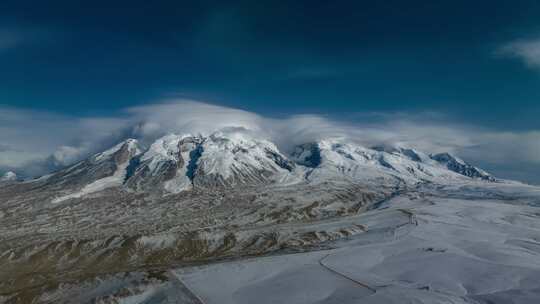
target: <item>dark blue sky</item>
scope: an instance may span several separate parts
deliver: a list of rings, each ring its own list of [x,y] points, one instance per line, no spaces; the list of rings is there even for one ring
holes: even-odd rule
[[[5,0],[0,2],[0,104],[16,107],[44,110],[79,116],[111,113],[130,106],[147,103],[169,96],[182,96],[272,115],[312,112],[337,115],[370,111],[438,111],[477,125],[502,129],[525,130],[539,128],[540,100],[540,69],[527,67],[521,60],[497,55],[497,49],[516,39],[536,39],[540,33],[540,1],[191,1],[17,1]]]

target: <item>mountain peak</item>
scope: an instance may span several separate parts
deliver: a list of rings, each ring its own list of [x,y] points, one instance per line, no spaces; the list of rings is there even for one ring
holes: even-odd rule
[[[129,155],[135,155],[141,152],[139,145],[138,140],[131,138],[129,138],[117,144],[111,148],[104,151],[93,156],[94,161],[101,161],[115,156],[119,157],[118,161],[122,162],[122,158],[126,158]]]

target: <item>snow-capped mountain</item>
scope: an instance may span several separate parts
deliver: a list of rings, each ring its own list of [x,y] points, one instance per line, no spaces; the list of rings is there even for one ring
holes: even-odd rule
[[[129,192],[178,193],[195,189],[213,189],[243,186],[310,184],[340,180],[356,183],[396,185],[400,184],[413,185],[419,182],[432,181],[447,182],[471,179],[487,181],[496,181],[489,174],[447,153],[431,155],[409,148],[367,148],[342,138],[329,138],[296,146],[290,154],[284,154],[270,141],[257,138],[246,132],[218,131],[209,135],[170,134],[156,140],[147,147],[142,147],[136,139],[129,139],[72,166],[37,181],[44,184],[46,188],[59,190],[53,202],[59,202],[92,194],[111,188],[119,188]]]
[[[169,192],[176,193],[196,187],[202,188],[215,187],[228,187],[238,185],[251,185],[272,182],[289,173],[294,168],[294,164],[286,159],[271,142],[237,134],[227,135],[220,132],[216,132],[207,137],[171,134],[158,139],[151,145],[147,151],[133,158],[127,170],[125,184],[129,188],[137,190],[150,190],[159,185]]]

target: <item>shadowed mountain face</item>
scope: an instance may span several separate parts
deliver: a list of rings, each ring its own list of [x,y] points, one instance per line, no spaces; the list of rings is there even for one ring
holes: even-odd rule
[[[387,200],[407,192],[440,185],[487,185],[499,182],[484,172],[448,154],[430,155],[411,149],[370,149],[342,139],[330,138],[297,146],[290,155],[284,154],[271,142],[240,133],[217,132],[207,136],[199,136],[171,134],[158,139],[146,148],[134,139],[126,140],[109,149],[55,173],[30,181],[7,180],[0,185],[0,282],[0,292],[21,303],[36,299],[65,282],[78,282],[90,278],[123,272],[141,271],[148,275],[147,270],[225,258],[257,255],[279,251],[301,251],[315,248],[365,232],[366,228],[349,218],[382,205]],[[36,277],[35,271],[44,274]]]

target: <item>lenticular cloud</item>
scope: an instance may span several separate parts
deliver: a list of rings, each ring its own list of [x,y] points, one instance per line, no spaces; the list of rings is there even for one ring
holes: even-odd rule
[[[163,102],[128,108],[113,116],[81,118],[42,112],[21,110],[13,108],[0,108],[0,140],[2,144],[0,151],[0,171],[14,170],[24,176],[40,175],[70,164],[96,152],[101,151],[128,137],[136,138],[143,144],[149,144],[157,138],[170,133],[180,134],[207,135],[218,130],[224,131],[249,132],[255,136],[273,141],[283,153],[288,153],[297,145],[330,137],[339,137],[366,146],[402,146],[415,148],[428,153],[451,152],[478,164],[502,164],[511,171],[512,163],[522,168],[524,164],[540,165],[540,131],[514,132],[493,131],[451,120],[432,113],[416,114],[399,113],[385,114],[362,113],[350,120],[337,120],[327,116],[311,114],[296,115],[274,118],[243,110],[191,100],[169,100]]]

